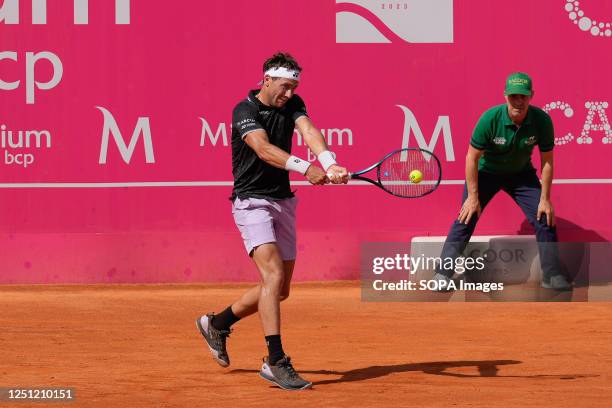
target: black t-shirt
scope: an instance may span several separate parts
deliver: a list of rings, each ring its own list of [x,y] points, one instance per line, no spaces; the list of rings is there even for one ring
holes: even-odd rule
[[[292,141],[296,120],[302,116],[307,116],[305,105],[302,99],[297,95],[293,95],[281,109],[264,105],[256,96],[260,90],[252,90],[246,99],[237,104],[233,111],[232,128],[232,170],[234,178],[234,186],[231,199],[252,197],[254,198],[281,199],[293,197],[290,187],[288,170],[274,167],[260,159],[252,148],[245,143],[244,137],[256,130],[264,130],[267,134],[270,143],[291,154]]]

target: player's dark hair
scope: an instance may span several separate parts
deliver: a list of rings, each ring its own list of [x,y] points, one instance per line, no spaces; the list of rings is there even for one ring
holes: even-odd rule
[[[294,58],[288,53],[278,52],[266,60],[263,65],[263,73],[272,68],[282,67],[299,72],[303,71],[302,69]]]

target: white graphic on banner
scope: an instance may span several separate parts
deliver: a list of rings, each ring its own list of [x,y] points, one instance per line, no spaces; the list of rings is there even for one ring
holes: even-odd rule
[[[203,147],[205,146],[205,140],[207,135],[213,147],[216,146],[220,138],[221,138],[223,146],[229,146],[226,125],[224,122],[221,122],[218,127],[216,132],[213,134],[212,130],[209,124],[203,117],[199,117],[202,123],[202,127],[200,141],[200,146]],[[231,130],[231,124],[230,127]]]
[[[435,147],[441,133],[443,137],[446,159],[449,162],[455,161],[455,158],[451,132],[449,116],[439,116],[432,134],[429,144],[425,141],[423,133],[413,112],[405,106],[401,105],[396,105],[404,112],[405,120],[404,128],[401,147],[402,149],[410,147],[410,134],[413,133],[419,148],[434,152]],[[429,155],[423,154],[427,160]]]
[[[26,168],[32,165],[35,160],[35,155],[32,149],[50,149],[52,142],[51,133],[47,130],[38,130],[16,131],[8,129],[3,123],[0,127],[0,146],[4,151],[4,164],[21,166]],[[21,151],[27,149],[25,152]]]
[[[590,135],[592,131],[603,131],[604,135],[600,141],[604,144],[612,144],[612,129],[606,114],[606,110],[609,105],[607,101],[587,101],[584,105],[587,110],[586,118],[582,128],[580,136],[576,139],[572,133],[568,133],[564,136],[555,138],[555,145],[565,145],[575,140],[579,144],[583,144],[588,145],[593,144],[593,139]],[[561,110],[567,118],[573,117],[574,111],[569,103],[561,101],[547,103],[543,108],[546,113],[556,110]],[[596,114],[599,120],[598,124],[594,122]]]
[[[329,147],[345,145],[346,140],[346,146],[353,146],[353,133],[351,129],[347,128],[340,129],[338,128],[331,128],[327,129],[320,129],[321,132]],[[297,140],[297,146],[303,146],[305,143],[302,136],[297,129],[294,132],[294,136]],[[307,159],[310,163],[317,161],[317,156],[307,147]]]
[[[345,128],[341,129],[337,128],[331,128],[327,129],[320,129],[321,132],[325,139],[328,146],[343,146],[345,141],[347,146],[353,146],[353,131],[349,128]],[[297,146],[301,146],[304,145],[303,137],[302,136],[297,129],[294,132],[294,136],[297,137]]]
[[[568,13],[568,17],[583,31],[587,32],[588,31],[591,35],[603,37],[603,36],[610,37],[612,36],[612,26],[610,22],[599,22],[585,15],[584,11],[579,8],[580,2],[575,0],[566,0],[565,9]]]
[[[25,74],[26,98],[26,104],[35,104],[35,88],[42,90],[50,90],[59,84],[63,75],[63,66],[61,60],[52,52],[45,51],[37,53],[26,52]],[[40,82],[35,79],[35,67],[37,62],[47,60],[52,66],[53,73],[51,79],[47,82]],[[9,91],[18,89],[22,80],[18,80],[11,82],[6,82],[0,78],[0,89]],[[0,60],[7,59],[18,62],[18,54],[13,51],[4,51],[0,53]]]
[[[129,165],[140,135],[142,134],[145,151],[146,163],[155,163],[155,159],[151,134],[149,117],[139,117],[128,146],[125,142],[113,115],[106,109],[99,106],[95,106],[103,113],[104,123],[99,161],[99,164],[106,164],[109,140],[111,132],[124,162]]]
[[[590,136],[590,131],[604,131],[605,135],[601,140],[603,144],[612,144],[612,131],[605,111],[608,107],[608,102],[586,102],[584,107],[588,109],[587,116],[581,135],[576,141],[580,144],[584,143],[586,144],[590,144],[594,141]],[[599,123],[595,124],[593,122],[596,113],[599,119]]]
[[[380,0],[336,0],[336,43],[384,43],[399,42],[422,43],[453,43],[453,0],[406,0],[393,2]]]
[[[548,113],[554,110],[561,110],[567,118],[571,118],[574,114],[574,112],[570,104],[562,101],[558,101],[554,102],[547,103],[543,108],[543,110]],[[575,139],[574,135],[570,132],[565,135],[561,137],[555,137],[555,145],[564,145],[569,143]]]
[[[19,24],[19,0],[5,0],[0,8],[0,22],[7,24]],[[39,25],[43,25],[47,24],[47,0],[31,0],[32,18],[32,24]],[[120,25],[130,24],[130,0],[115,0],[115,24]],[[74,24],[88,24],[89,20],[89,14],[88,10],[89,0],[74,0]],[[106,0],[108,2],[113,0]]]
[[[228,126],[231,133],[232,126],[222,122],[217,126],[216,131],[213,132],[213,128],[205,118],[199,117],[202,123],[202,127],[200,135],[200,147],[204,147],[208,145],[215,148],[221,140],[220,146],[227,147],[230,145],[228,138]],[[353,146],[353,133],[351,129],[347,128],[331,128],[327,129],[319,129],[325,139],[328,146]],[[296,128],[293,137],[296,146],[304,146],[305,144],[302,136]],[[307,148],[307,161],[313,162],[318,158]],[[207,138],[209,142],[207,144]]]
[[[231,123],[229,126],[224,122],[219,123],[215,132],[208,121],[202,117],[198,117],[202,123],[202,127],[200,135],[200,146],[203,147],[207,145],[206,139],[210,140],[210,145],[215,147],[219,141],[222,141],[221,145],[225,147],[229,147],[228,132],[228,126],[231,133],[232,127]],[[353,146],[353,133],[351,129],[347,128],[329,128],[320,130],[325,139],[328,146]],[[303,146],[304,144],[303,138],[297,129],[294,132],[294,138],[297,146]]]

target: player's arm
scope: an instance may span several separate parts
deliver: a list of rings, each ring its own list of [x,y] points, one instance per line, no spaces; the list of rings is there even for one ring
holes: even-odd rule
[[[478,190],[478,162],[484,153],[485,148],[489,145],[489,141],[492,136],[490,111],[486,111],[479,119],[475,127],[471,137],[466,158],[466,165],[465,169],[466,175],[467,198],[463,203],[458,216],[458,221],[462,223],[468,224],[474,215],[479,217],[482,209],[480,204]]]
[[[470,143],[466,159],[466,165],[465,169],[466,175],[466,184],[468,195],[460,211],[458,220],[463,223],[468,224],[473,215],[480,216],[481,211],[481,207],[478,196],[478,162],[484,151],[476,148]]]
[[[540,152],[541,162],[541,178],[542,190],[537,212],[537,219],[539,220],[544,213],[546,216],[547,225],[554,226],[554,209],[550,200],[550,194],[553,177],[553,150],[544,152]]]
[[[302,115],[296,121],[296,126],[306,144],[317,157],[323,168],[330,176],[330,181],[335,184],[346,183],[348,182],[348,172],[346,168],[342,167],[337,164],[333,155],[329,150],[324,138],[324,137],[320,131],[312,122],[308,116]]]
[[[541,181],[542,187],[541,196],[537,212],[538,221],[542,215],[546,214],[546,221],[548,226],[554,227],[554,210],[550,198],[550,194],[553,177],[553,160],[554,138],[554,128],[552,119],[546,114],[544,124],[541,130],[541,136],[538,140],[538,147],[540,152],[541,164]]]
[[[270,143],[266,132],[260,129],[249,132],[242,138],[245,142],[257,155],[260,159],[273,166],[279,168],[298,172],[306,176],[310,183],[320,185],[325,184],[327,178],[325,172],[320,168],[311,164],[307,161],[303,160],[291,155],[274,145]]]

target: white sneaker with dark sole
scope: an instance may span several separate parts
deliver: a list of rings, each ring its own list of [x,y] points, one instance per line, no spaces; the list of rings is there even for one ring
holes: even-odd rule
[[[264,379],[273,383],[283,389],[288,390],[302,390],[312,388],[312,382],[309,382],[300,377],[293,367],[289,356],[285,356],[274,365],[269,364],[268,359],[265,358],[259,375]]]
[[[230,364],[230,360],[226,348],[226,340],[230,333],[230,330],[217,330],[211,323],[214,315],[212,313],[199,317],[196,321],[196,326],[204,338],[215,361],[223,367],[228,367]]]

